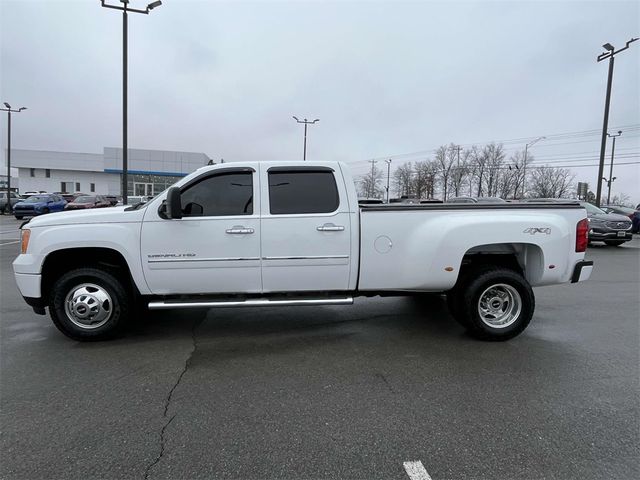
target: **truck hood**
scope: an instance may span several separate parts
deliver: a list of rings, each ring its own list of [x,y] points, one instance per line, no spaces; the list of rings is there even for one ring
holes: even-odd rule
[[[99,223],[132,223],[141,222],[146,209],[142,208],[135,210],[124,211],[128,206],[122,206],[118,207],[113,207],[97,209],[90,209],[68,210],[57,213],[52,213],[37,217],[28,222],[28,227],[43,227],[59,225]]]

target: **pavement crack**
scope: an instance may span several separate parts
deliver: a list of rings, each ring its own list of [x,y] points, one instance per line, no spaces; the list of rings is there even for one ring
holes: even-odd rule
[[[384,383],[391,393],[395,394],[397,393],[393,387],[391,385],[384,374],[377,372],[375,375],[380,378],[381,378]]]
[[[158,456],[146,467],[143,479],[148,480],[152,469],[156,465],[161,461],[165,452],[166,440],[165,435],[167,429],[176,416],[177,413],[169,418],[168,415],[174,393],[191,365],[192,360],[198,346],[196,335],[196,330],[206,317],[204,317],[200,320],[194,322],[191,330],[192,344],[192,348],[184,364],[183,368],[166,396],[164,404],[163,417],[166,420],[161,429],[159,437],[160,449]]]

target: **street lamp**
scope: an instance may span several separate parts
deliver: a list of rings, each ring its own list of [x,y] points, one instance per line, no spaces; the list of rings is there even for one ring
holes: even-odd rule
[[[300,120],[295,116],[293,116],[293,120],[294,118],[298,124],[299,123],[304,124],[304,145],[303,156],[303,160],[306,161],[306,154],[307,132],[307,125],[312,124],[314,124],[320,120],[316,119],[312,121],[309,121],[305,118],[304,120]]]
[[[127,55],[128,47],[128,31],[127,16],[128,12],[147,14],[152,10],[160,6],[162,2],[158,0],[148,4],[145,10],[135,9],[128,7],[129,0],[120,0],[122,6],[106,4],[104,0],[100,0],[102,7],[123,11],[123,106],[123,145],[122,190],[123,204],[127,205],[128,161],[128,144],[127,121],[127,114],[128,94],[127,89],[128,67],[128,59]]]
[[[12,212],[11,197],[10,193],[11,191],[11,113],[19,113],[22,111],[27,109],[27,107],[21,107],[17,109],[12,109],[11,105],[4,101],[5,108],[0,108],[0,111],[7,111],[8,117],[7,144],[7,185],[6,189],[7,207],[10,213]]]
[[[612,176],[613,172],[614,155],[616,138],[622,134],[622,131],[618,131],[616,135],[612,135],[608,133],[607,134],[608,137],[613,138],[611,157],[610,170],[609,179],[602,177],[602,179],[606,181],[608,186],[607,206],[610,202],[611,184],[617,178]]]
[[[523,173],[522,198],[526,197],[525,196],[526,188],[525,190],[526,178],[526,170],[527,160],[528,148],[536,143],[541,140],[546,139],[546,137],[545,136],[541,136],[526,144],[525,146],[525,150],[523,164]]]
[[[630,44],[638,40],[638,38],[631,38],[624,47],[616,51],[610,43],[606,43],[602,46],[606,51],[597,56],[597,63],[609,57],[609,64],[607,85],[604,115],[599,166],[596,199],[596,206],[600,207],[601,199],[602,180],[604,168],[606,144],[610,103],[611,91],[613,74],[614,60],[615,55],[629,48]]]

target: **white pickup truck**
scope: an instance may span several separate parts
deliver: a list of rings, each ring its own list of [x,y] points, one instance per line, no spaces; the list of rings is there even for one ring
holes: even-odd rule
[[[347,165],[335,162],[258,162],[215,165],[201,168],[143,205],[51,214],[33,219],[22,227],[21,253],[13,263],[17,284],[25,300],[41,315],[47,306],[54,323],[65,335],[78,340],[98,340],[116,335],[132,317],[154,309],[167,309],[291,305],[352,304],[354,296],[413,295],[434,292],[446,293],[451,315],[479,339],[509,340],[526,328],[535,310],[532,287],[588,280],[593,263],[584,259],[587,243],[588,225],[586,212],[578,203],[544,203],[389,205],[359,206],[355,187]]]

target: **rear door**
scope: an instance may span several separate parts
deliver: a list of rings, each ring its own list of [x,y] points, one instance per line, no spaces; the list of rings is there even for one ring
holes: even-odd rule
[[[339,173],[330,167],[295,166],[288,167],[261,165],[262,196],[261,245],[263,291],[268,292],[317,291],[342,291],[348,289],[350,271],[351,243],[350,216],[344,183]]]

